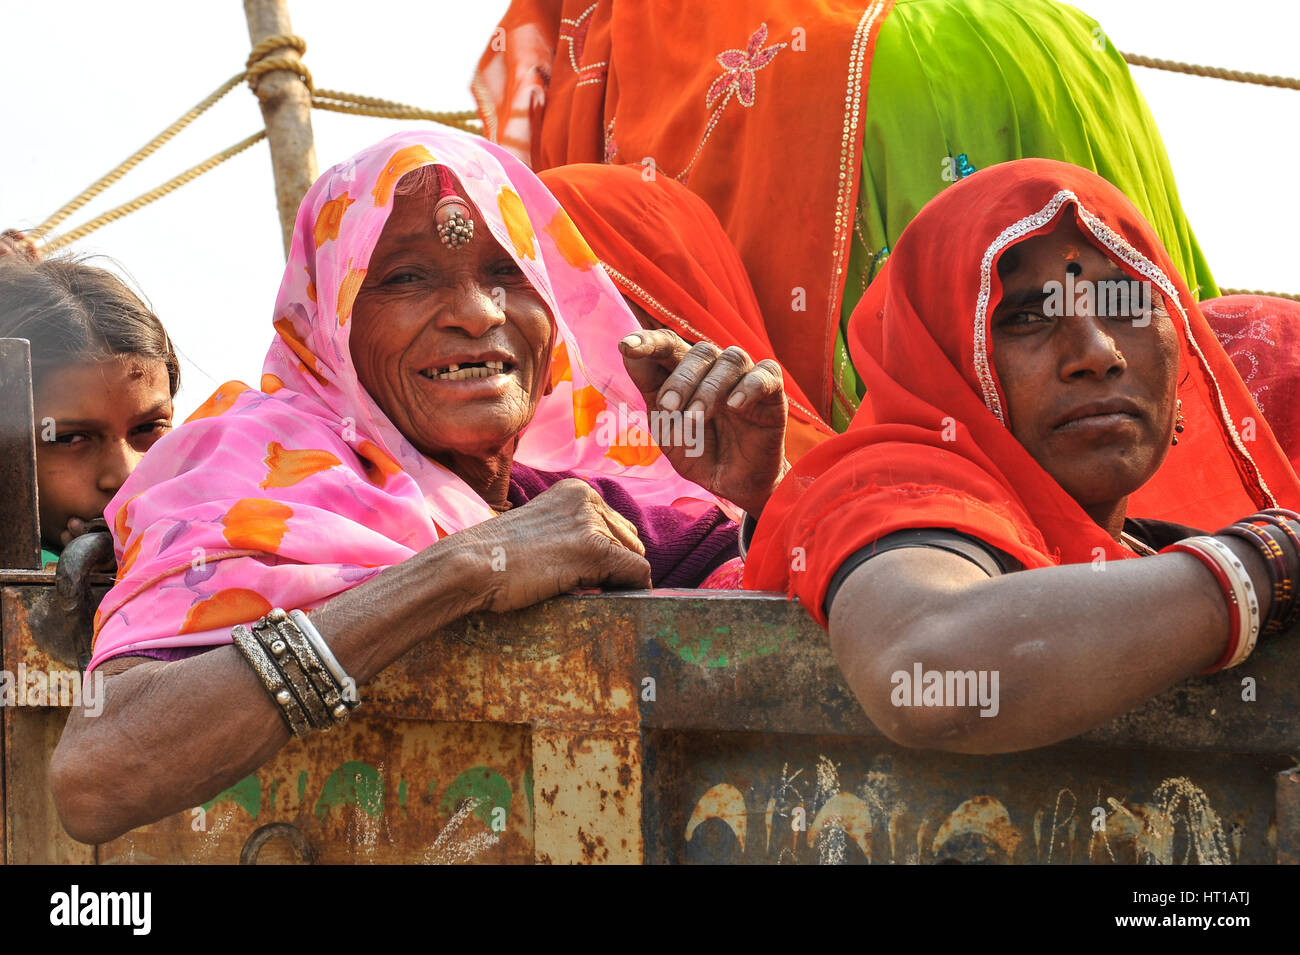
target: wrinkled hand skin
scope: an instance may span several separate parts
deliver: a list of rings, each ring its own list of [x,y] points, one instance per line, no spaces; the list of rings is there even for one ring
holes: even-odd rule
[[[782,371],[778,363],[768,358],[755,364],[743,349],[733,346],[722,350],[708,341],[690,345],[667,328],[637,332],[619,342],[627,370],[644,397],[648,411],[682,411],[703,416],[702,442],[661,445],[661,449],[680,475],[757,516],[789,467],[783,458],[787,407]]]
[[[470,566],[482,565],[474,590],[477,597],[473,609],[504,612],[531,606],[556,595],[587,587],[644,589],[651,586],[650,567],[634,525],[611,508],[589,484],[577,479],[566,479],[555,484],[526,504],[449,537],[446,542],[456,541],[463,552],[476,558]]]

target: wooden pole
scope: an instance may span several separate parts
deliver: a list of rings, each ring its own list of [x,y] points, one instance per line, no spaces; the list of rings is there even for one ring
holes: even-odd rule
[[[275,70],[260,77],[257,90],[271,152],[277,202],[286,257],[290,249],[294,224],[301,200],[318,175],[310,117],[311,101],[310,92],[299,76],[288,70]],[[286,0],[243,0],[251,43],[255,45],[270,36],[293,33]],[[272,52],[268,55],[292,54],[293,50],[286,47]]]

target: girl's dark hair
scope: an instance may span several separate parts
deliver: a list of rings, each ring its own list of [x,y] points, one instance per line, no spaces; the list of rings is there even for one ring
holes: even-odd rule
[[[60,256],[33,263],[11,255],[0,259],[0,337],[29,339],[34,389],[51,373],[68,364],[106,360],[123,354],[161,360],[168,370],[170,394],[174,397],[179,387],[180,369],[175,349],[159,318],[114,274],[73,257]]]

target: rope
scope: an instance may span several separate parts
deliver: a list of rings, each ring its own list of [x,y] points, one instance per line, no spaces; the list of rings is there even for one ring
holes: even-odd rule
[[[43,236],[114,183],[187,126],[195,119],[218,101],[244,78],[244,74],[238,74],[225,82],[208,96],[103,177],[88,187],[76,197],[35,228],[27,231],[32,236]]]
[[[1263,296],[1287,299],[1300,301],[1300,294],[1271,291],[1249,290],[1244,289],[1226,288],[1221,287],[1219,290],[1222,295],[1242,295]]]
[[[315,88],[312,74],[301,59],[308,47],[304,38],[291,34],[278,34],[261,40],[250,50],[243,72],[233,76],[146,144],[28,233],[35,237],[42,237],[128,173],[243,81],[257,94],[261,76],[281,69],[295,74],[307,86],[313,108],[340,113],[399,119],[433,121],[477,134],[482,131],[476,111],[435,111],[381,98]],[[263,130],[218,153],[155,188],[44,244],[45,251],[52,251],[80,239],[104,225],[137,210],[197,178],[266,137]],[[1300,89],[1300,79],[1208,67],[1125,53],[1123,58],[1132,65],[1267,86]],[[1300,300],[1300,295],[1223,289],[1223,294],[1262,294]]]
[[[250,53],[246,65],[246,75],[251,88],[256,92],[258,79],[266,73],[282,69],[295,73],[308,88],[313,108],[342,113],[411,120],[427,120],[453,126],[469,132],[480,131],[472,123],[478,119],[475,111],[433,111],[390,100],[333,90],[315,88],[311,73],[299,57],[305,54],[307,43],[302,37],[290,33],[269,37],[259,42]],[[270,56],[271,51],[287,49],[294,51]]]
[[[476,111],[433,111],[391,101],[328,90],[315,90],[312,99],[312,106],[317,109],[348,114],[411,120],[427,120],[458,128],[469,133],[481,133],[481,125],[476,125],[478,118]]]
[[[235,75],[146,144],[27,234],[36,237],[44,236],[126,174],[187,126],[240,83],[246,81],[253,92],[257,93],[261,76],[277,70],[286,70],[295,74],[308,87],[314,108],[335,112],[400,119],[433,121],[474,133],[480,132],[475,111],[432,111],[389,100],[332,90],[316,90],[309,70],[300,58],[306,52],[307,42],[298,35],[278,34],[259,41],[250,52],[243,72]],[[44,243],[44,251],[53,251],[86,236],[100,227],[139,209],[205,173],[264,138],[266,134],[262,131],[241,141],[138,197],[99,216],[76,229]]]
[[[1191,64],[1135,54],[1123,53],[1123,58],[1132,65],[1186,74],[1260,85],[1300,90],[1300,78],[1296,78],[1225,69]]]
[[[297,75],[311,92],[314,86],[311,73],[299,57],[305,54],[307,47],[306,41],[302,37],[291,34],[279,34],[265,38],[253,47],[245,63],[245,72],[240,78],[246,78],[253,92],[257,93],[260,77],[265,74],[277,70],[286,70]],[[288,48],[294,52],[272,56],[268,55],[273,51]]]
[[[54,251],[82,238],[106,224],[138,210],[200,176],[265,138],[266,130],[262,130],[223,150],[158,186],[128,202],[108,211],[77,228],[45,243],[43,247],[43,253]]]

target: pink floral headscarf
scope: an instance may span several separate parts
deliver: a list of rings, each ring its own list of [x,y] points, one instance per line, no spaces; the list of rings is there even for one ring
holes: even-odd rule
[[[113,656],[141,649],[229,643],[231,626],[253,621],[275,607],[308,609],[406,559],[444,536],[493,517],[492,509],[456,474],[420,454],[389,420],[359,383],[348,345],[352,304],[390,212],[398,179],[421,166],[437,163],[452,170],[481,214],[478,223],[513,257],[549,308],[557,330],[550,368],[552,387],[520,439],[514,460],[537,469],[616,478],[643,504],[675,505],[694,514],[720,502],[678,475],[646,434],[621,435],[610,445],[596,418],[604,410],[645,411],[644,401],[626,373],[617,342],[640,327],[579,233],[538,178],[507,151],[477,137],[436,127],[396,134],[326,172],[309,191],[300,208],[273,322],[277,333],[266,358],[260,391],[234,381],[220,387],[184,425],[156,443],[104,512],[113,530],[120,575],[96,615],[92,667]]]

